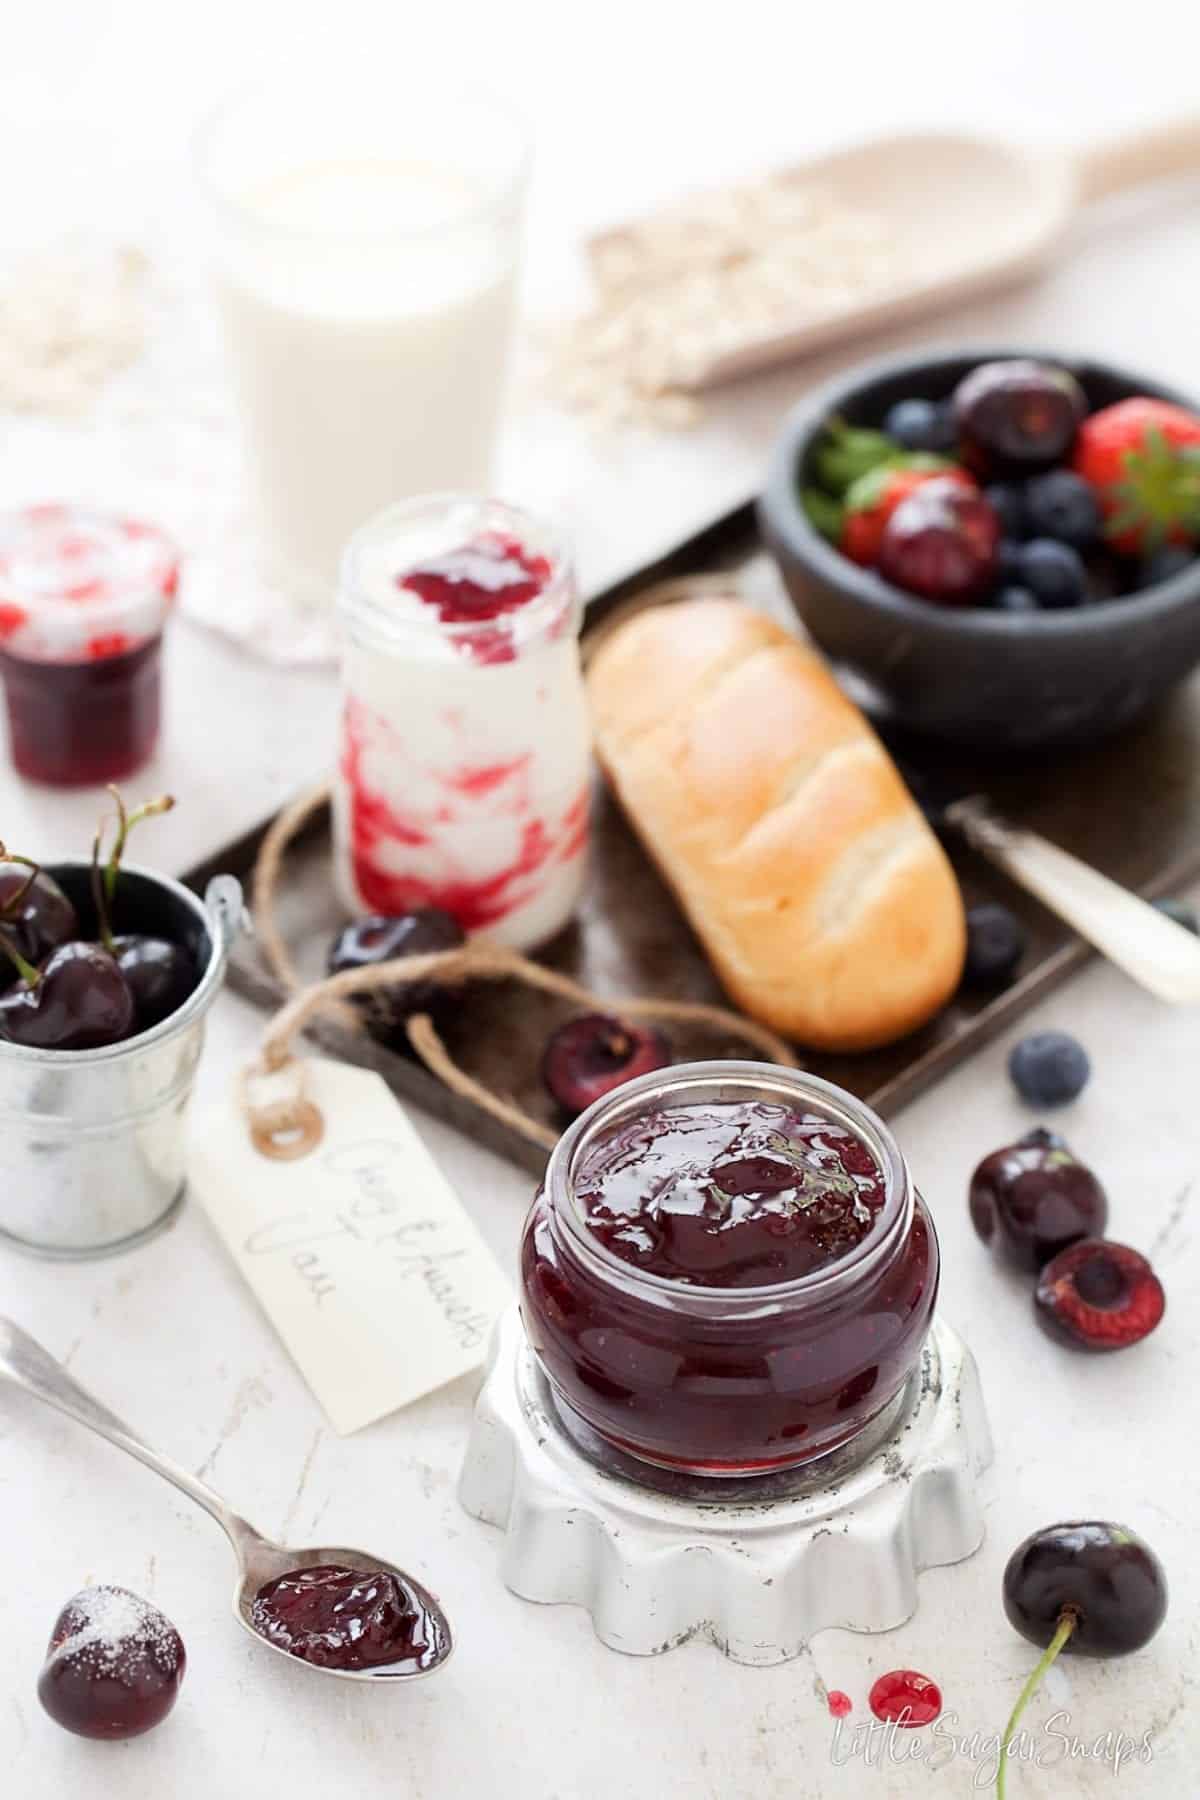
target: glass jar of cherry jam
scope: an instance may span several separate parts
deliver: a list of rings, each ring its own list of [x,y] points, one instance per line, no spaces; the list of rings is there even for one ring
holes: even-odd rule
[[[54,786],[89,786],[124,779],[150,758],[159,736],[161,639],[178,580],[178,557],[171,543],[154,526],[51,503],[0,517],[0,673],[5,689],[12,760],[21,776]]]
[[[579,1421],[615,1449],[655,1465],[702,1475],[745,1475],[802,1465],[853,1438],[897,1396],[917,1364],[938,1292],[939,1252],[933,1224],[888,1127],[850,1094],[803,1072],[750,1062],[712,1062],[680,1066],[629,1082],[591,1107],[559,1140],[525,1225],[521,1257],[521,1304],[525,1330],[568,1428]]]

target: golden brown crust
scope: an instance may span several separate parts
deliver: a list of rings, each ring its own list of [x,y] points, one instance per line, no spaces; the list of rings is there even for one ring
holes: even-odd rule
[[[704,599],[648,609],[618,628],[596,653],[588,677],[601,763],[647,849],[677,894],[726,988],[747,1013],[802,1043],[827,1050],[876,1047],[912,1031],[943,1005],[960,981],[966,928],[957,882],[939,845],[875,735],[815,652],[737,600]]]

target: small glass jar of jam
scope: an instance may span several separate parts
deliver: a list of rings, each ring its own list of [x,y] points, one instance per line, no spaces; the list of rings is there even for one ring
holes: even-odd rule
[[[896,1398],[914,1370],[930,1323],[938,1286],[939,1256],[934,1226],[892,1135],[871,1111],[844,1091],[805,1073],[749,1062],[713,1062],[680,1066],[631,1081],[592,1106],[560,1139],[525,1225],[521,1257],[521,1308],[526,1331],[565,1425],[645,1463],[698,1475],[741,1476],[801,1466],[852,1439]]]
[[[178,583],[178,553],[155,527],[64,505],[47,504],[0,516],[0,672],[6,695],[12,761],[21,776],[55,786],[93,786],[123,779],[149,760],[159,735],[161,639]]]
[[[563,547],[546,527],[500,502],[445,494],[400,504],[371,520],[351,541],[344,556],[339,606],[344,632],[342,740],[334,797],[335,863],[339,893],[351,912],[395,915],[433,906],[454,915],[464,930],[523,951],[546,941],[567,924],[580,896],[588,831],[590,734],[577,643],[581,609],[572,569]]]

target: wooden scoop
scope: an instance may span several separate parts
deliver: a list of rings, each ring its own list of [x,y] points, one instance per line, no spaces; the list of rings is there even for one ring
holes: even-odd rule
[[[786,178],[810,185],[831,205],[877,218],[889,242],[885,268],[863,287],[826,296],[797,293],[795,311],[692,360],[683,385],[698,390],[790,359],[852,336],[976,298],[1036,272],[1062,244],[1075,212],[1083,205],[1129,187],[1200,168],[1200,117],[1179,121],[1071,154],[1045,152],[967,135],[932,133],[884,137],[813,159],[782,172]],[[589,252],[597,262],[647,225],[611,229],[590,241]]]

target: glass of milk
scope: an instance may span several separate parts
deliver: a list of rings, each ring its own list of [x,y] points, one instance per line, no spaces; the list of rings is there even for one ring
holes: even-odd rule
[[[342,545],[365,517],[405,497],[441,490],[487,490],[514,312],[514,284],[528,166],[528,143],[522,126],[500,101],[478,93],[444,94],[412,77],[394,78],[384,85],[259,86],[236,95],[201,130],[201,172],[217,221],[218,289],[270,559],[299,599],[332,599]]]

